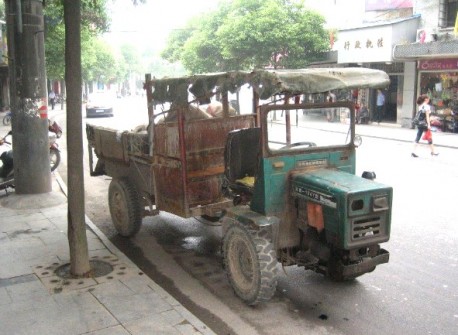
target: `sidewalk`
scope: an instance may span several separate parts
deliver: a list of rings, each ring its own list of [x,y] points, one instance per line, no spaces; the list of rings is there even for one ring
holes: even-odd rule
[[[103,262],[114,269],[105,275],[94,278],[80,279],[64,279],[55,275],[54,271],[69,262],[69,249],[67,237],[67,199],[64,194],[65,184],[61,190],[60,184],[62,181],[58,175],[53,175],[53,189],[51,193],[35,195],[16,195],[13,190],[7,197],[4,191],[0,192],[0,334],[60,334],[64,335],[83,334],[99,335],[146,334],[215,334],[210,329],[152,280],[144,274],[104,236],[90,220],[86,217],[90,262]]]
[[[356,124],[356,133],[362,136],[399,141],[404,142],[413,143],[418,129],[401,128],[400,124],[388,123],[374,123],[367,125]],[[433,132],[433,140],[436,147],[458,148],[458,133],[442,132]],[[419,141],[425,143],[425,141]]]

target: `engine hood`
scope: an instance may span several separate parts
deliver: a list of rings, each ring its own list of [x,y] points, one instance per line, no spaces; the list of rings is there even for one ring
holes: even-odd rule
[[[321,195],[311,191],[319,191],[324,192],[328,195],[337,195],[342,193],[349,194],[362,193],[377,190],[388,189],[392,188],[383,184],[370,180],[345,172],[329,169],[319,169],[319,170],[295,172],[291,176],[291,182],[293,195],[309,198],[315,201]],[[323,197],[325,194],[321,194]]]

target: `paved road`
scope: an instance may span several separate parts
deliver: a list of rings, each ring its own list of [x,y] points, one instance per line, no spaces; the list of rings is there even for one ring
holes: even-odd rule
[[[107,187],[109,180],[105,177],[92,178],[86,175],[86,212],[109,238],[144,270],[195,314],[219,334],[407,334],[455,334],[458,324],[458,295],[456,279],[458,275],[456,251],[458,246],[458,229],[454,221],[456,215],[453,185],[458,185],[458,155],[454,146],[458,138],[456,134],[442,134],[438,137],[440,157],[430,157],[426,147],[419,159],[410,158],[411,139],[415,134],[413,130],[379,126],[357,126],[357,132],[363,135],[363,144],[358,150],[358,174],[365,170],[376,170],[379,181],[393,186],[395,190],[391,241],[384,245],[391,253],[390,263],[381,266],[375,271],[349,283],[335,283],[319,275],[295,267],[282,269],[278,289],[270,303],[254,308],[248,307],[234,296],[221,267],[220,243],[221,229],[194,219],[184,219],[165,213],[153,218],[146,218],[140,232],[135,238],[128,240],[119,238],[111,225],[107,203]],[[380,139],[382,137],[397,139],[392,141]]]

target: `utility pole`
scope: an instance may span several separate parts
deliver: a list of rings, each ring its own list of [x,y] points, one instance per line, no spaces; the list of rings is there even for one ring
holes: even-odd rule
[[[49,155],[46,75],[44,45],[44,22],[42,1],[34,0],[5,0],[8,43],[8,55],[13,138],[13,149],[15,188],[17,194],[35,194],[46,193],[52,191]]]

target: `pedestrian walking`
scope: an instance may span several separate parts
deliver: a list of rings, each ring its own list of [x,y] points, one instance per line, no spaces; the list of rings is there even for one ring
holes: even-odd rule
[[[49,102],[51,103],[52,109],[53,111],[55,106],[56,100],[56,95],[54,91],[52,89],[51,92],[49,94]]]
[[[54,110],[56,99],[56,95],[54,91],[52,90],[51,90],[48,96],[49,100],[50,105],[51,103],[52,110]]]
[[[431,108],[429,104],[430,99],[425,93],[417,98],[418,112],[419,113],[418,118],[420,122],[415,140],[414,149],[411,156],[417,158],[416,149],[421,138],[424,132],[427,137],[423,136],[423,139],[427,140],[430,147],[431,152],[431,156],[435,156],[439,155],[435,151],[432,138],[430,118]],[[421,122],[425,120],[427,122]]]
[[[381,89],[377,89],[376,106],[376,108],[374,117],[373,121],[375,121],[379,123],[381,122],[383,116],[383,112],[385,103],[385,97]]]
[[[333,122],[336,118],[336,109],[334,108],[330,108],[327,112],[327,118],[328,122]],[[326,101],[332,103],[336,102],[336,95],[331,91],[329,91],[327,92]]]

